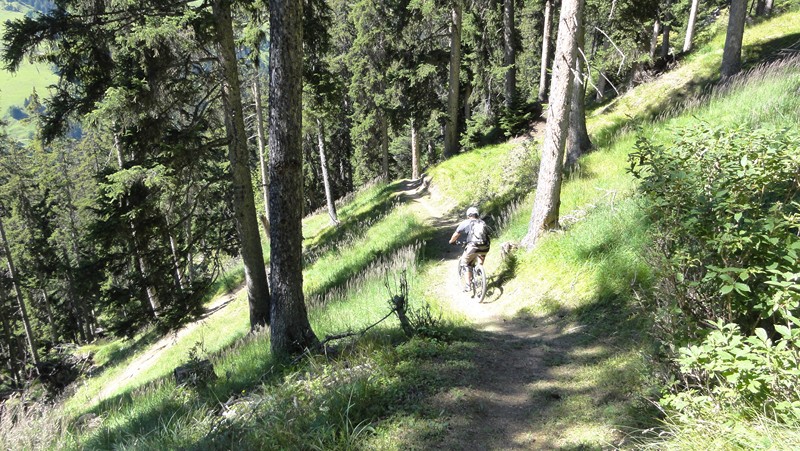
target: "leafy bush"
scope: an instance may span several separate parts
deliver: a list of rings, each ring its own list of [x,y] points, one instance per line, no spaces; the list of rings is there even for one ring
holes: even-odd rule
[[[662,148],[641,137],[631,158],[631,171],[641,182],[641,189],[651,201],[651,214],[659,230],[657,242],[667,264],[667,272],[657,304],[660,309],[656,317],[666,340],[688,340],[699,344],[682,347],[676,360],[684,392],[665,396],[664,404],[688,415],[718,411],[718,407],[762,407],[783,421],[800,421],[800,391],[798,363],[800,359],[800,192],[800,134],[791,129],[725,130],[702,124],[680,132],[673,146]],[[706,324],[713,325],[710,332],[704,329]]]

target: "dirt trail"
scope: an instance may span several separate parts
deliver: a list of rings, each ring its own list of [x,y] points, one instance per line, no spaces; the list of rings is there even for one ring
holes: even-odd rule
[[[430,185],[429,179],[402,193],[401,197],[412,204],[412,210],[436,229],[434,237],[428,244],[429,253],[441,262],[432,268],[434,279],[442,282],[429,287],[430,294],[440,299],[446,299],[454,309],[463,314],[480,331],[482,338],[473,361],[478,363],[476,370],[465,377],[464,386],[453,393],[442,393],[435,402],[448,417],[448,433],[435,447],[439,449],[505,450],[528,449],[547,449],[557,446],[553,437],[549,437],[536,424],[546,422],[546,418],[537,418],[548,405],[548,401],[558,401],[560,395],[553,394],[551,399],[541,403],[532,395],[535,391],[534,384],[548,378],[546,374],[550,367],[548,359],[564,352],[572,345],[568,327],[556,320],[544,321],[540,324],[509,319],[508,303],[515,293],[504,293],[502,287],[493,286],[491,271],[500,263],[487,261],[490,278],[486,299],[481,303],[460,291],[455,263],[462,252],[460,247],[448,245],[448,241],[460,219],[456,214],[446,216],[441,212],[451,210]]]
[[[149,346],[141,355],[136,358],[126,367],[124,371],[109,381],[103,390],[94,397],[93,402],[98,402],[110,397],[121,388],[131,379],[155,365],[162,354],[179,340],[201,326],[207,318],[228,306],[245,288],[240,288],[236,292],[227,294],[218,298],[206,307],[206,312],[197,320],[174,332],[168,333],[157,342]]]

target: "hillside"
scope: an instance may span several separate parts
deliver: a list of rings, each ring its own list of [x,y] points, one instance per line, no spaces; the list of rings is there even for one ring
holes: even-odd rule
[[[656,292],[661,275],[653,260],[654,228],[629,160],[642,137],[668,148],[681,130],[700,124],[713,124],[721,129],[800,127],[800,68],[791,54],[800,52],[800,12],[790,12],[751,26],[745,42],[746,64],[751,71],[722,86],[713,75],[719,66],[720,35],[662,75],[589,112],[589,126],[596,147],[564,181],[560,230],[546,236],[533,250],[501,255],[502,243],[518,243],[528,230],[543,123],[534,123],[526,136],[463,153],[430,168],[422,179],[371,184],[338,202],[339,226],[332,226],[324,210],[303,220],[304,286],[312,326],[320,338],[353,333],[332,343],[323,353],[304,356],[286,365],[270,356],[268,332],[250,333],[241,267],[229,269],[219,291],[200,320],[164,337],[152,329],[130,340],[110,339],[82,348],[78,353],[94,353],[94,368],[54,408],[15,410],[23,422],[2,415],[0,445],[5,448],[110,449],[512,449],[709,448],[701,430],[693,442],[679,442],[684,430],[664,428],[664,414],[655,407],[662,391],[658,346],[652,334],[655,321],[646,301]],[[486,299],[479,303],[458,290],[455,271],[460,249],[446,244],[467,206],[478,205],[497,231],[486,264],[491,279]],[[800,443],[794,430],[778,425],[766,432],[743,421],[734,423],[767,449],[788,449]],[[217,378],[196,386],[177,386],[170,375],[177,364],[209,358]],[[408,301],[414,336],[406,336],[389,300],[398,294]],[[730,434],[724,420],[710,440]],[[714,447],[737,448],[736,444],[721,442]]]
[[[49,93],[48,87],[57,81],[57,77],[54,73],[52,67],[42,63],[25,62],[20,67],[18,71],[12,74],[4,68],[0,69],[0,119],[7,123],[7,131],[10,137],[17,140],[28,140],[33,130],[33,126],[20,120],[22,116],[17,113],[13,115],[10,109],[14,106],[24,112],[26,101],[35,90],[40,97],[46,97]],[[22,2],[10,1],[1,1],[0,6],[0,35],[3,31],[6,21],[17,19],[33,13],[37,10],[30,5]]]

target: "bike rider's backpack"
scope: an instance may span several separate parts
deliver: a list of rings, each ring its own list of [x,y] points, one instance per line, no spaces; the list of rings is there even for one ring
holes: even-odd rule
[[[489,229],[484,221],[480,219],[477,219],[473,221],[470,233],[468,238],[468,242],[474,244],[477,248],[489,250],[490,245]]]

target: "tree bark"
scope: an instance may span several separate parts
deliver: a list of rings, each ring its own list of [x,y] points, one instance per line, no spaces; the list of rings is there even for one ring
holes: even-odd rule
[[[747,0],[732,0],[730,9],[730,13],[726,37],[721,66],[721,76],[723,79],[734,75],[741,70],[741,53],[746,14],[747,4]]]
[[[771,15],[773,7],[774,1],[772,0],[766,0],[764,10],[764,15],[767,16]]]
[[[448,95],[448,112],[445,130],[444,157],[449,158],[458,153],[458,117],[460,85],[461,41],[462,17],[462,0],[455,0],[451,13],[452,21],[450,25],[450,30],[451,40],[449,74]]]
[[[418,180],[421,174],[421,154],[420,149],[419,134],[416,119],[411,119],[411,136],[412,176],[412,180]]]
[[[569,127],[566,152],[566,164],[567,168],[574,168],[579,158],[591,149],[592,145],[586,125],[585,108],[585,100],[586,78],[589,74],[584,74],[584,68],[585,64],[580,52],[576,52],[575,73],[570,104]],[[582,15],[578,17],[576,34],[577,48],[583,51],[585,39],[583,19]]]
[[[39,374],[39,370],[40,362],[38,352],[36,346],[36,340],[32,329],[30,323],[19,282],[18,275],[13,260],[10,247],[8,243],[2,219],[0,216],[0,238],[7,261],[7,265],[15,292],[22,319],[28,345],[30,349],[33,362],[36,374]]]
[[[390,178],[389,165],[389,144],[388,125],[388,121],[385,114],[381,112],[380,117],[380,130],[381,146],[382,170],[381,177],[388,182]]]
[[[256,71],[253,83],[253,90],[255,102],[256,125],[259,156],[259,164],[262,182],[261,189],[263,198],[264,208],[263,221],[265,221],[264,228],[267,240],[269,238],[270,228],[266,218],[269,218],[269,201],[268,188],[269,184],[268,171],[266,159],[266,135],[264,125],[262,110],[263,109],[262,102],[260,76],[260,72],[256,64]]]
[[[575,64],[577,51],[577,31],[583,7],[583,0],[563,0],[559,23],[549,108],[535,198],[528,231],[521,244],[531,249],[542,232],[558,227],[564,151],[567,134],[571,95],[573,84],[573,68]]]
[[[318,147],[320,159],[323,182],[326,197],[326,201],[330,218],[332,224],[337,225],[340,223],[339,222],[333,197],[331,187],[327,164],[327,159],[325,149],[324,138],[325,134],[323,122],[317,117],[318,135]]]
[[[656,52],[658,48],[658,38],[661,33],[661,22],[659,18],[656,18],[654,22],[652,35],[651,36],[650,52],[649,53],[651,60],[655,59]]]
[[[233,187],[233,208],[244,266],[250,314],[251,328],[270,324],[270,298],[256,213],[252,183],[250,172],[246,130],[244,124],[237,59],[235,49],[230,2],[225,0],[214,0],[212,6],[219,56],[219,63],[222,70],[222,96]]]
[[[695,28],[696,18],[697,13],[699,4],[699,0],[692,0],[690,11],[689,18],[685,40],[683,48],[683,52],[687,52],[691,50],[693,44],[693,40]]]
[[[766,7],[766,1],[764,0],[756,0],[755,5],[755,14],[756,16],[760,16],[764,15]]]
[[[516,67],[515,65],[516,55],[514,43],[515,29],[515,17],[514,0],[504,0],[503,18],[504,55],[504,64],[506,71],[504,83],[505,97],[505,106],[510,111],[514,106],[517,94],[516,89]]]
[[[548,71],[550,64],[550,43],[552,31],[553,0],[545,0],[544,19],[544,23],[542,43],[541,65],[538,98],[539,102],[546,102],[548,98],[549,79],[548,75]]]
[[[302,352],[313,346],[318,342],[308,320],[303,294],[302,235],[303,174],[302,169],[302,75],[303,53],[303,0],[270,0],[270,87],[269,91],[270,209],[270,219],[273,237],[270,241],[271,251],[271,284],[273,293],[271,335],[271,348],[273,355],[279,358]]]

